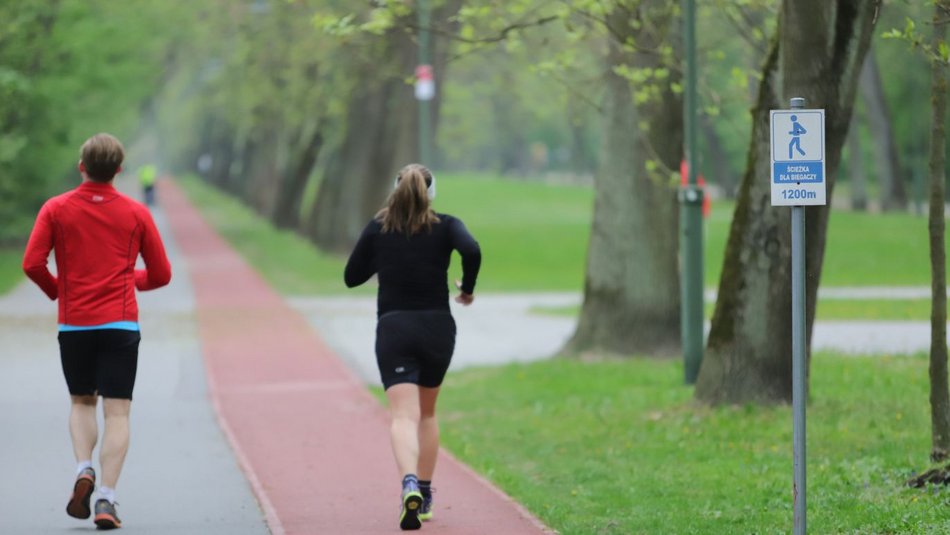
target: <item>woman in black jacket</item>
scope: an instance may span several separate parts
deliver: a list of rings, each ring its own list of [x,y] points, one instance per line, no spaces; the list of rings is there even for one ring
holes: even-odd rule
[[[431,482],[439,446],[439,429],[435,414],[436,400],[454,350],[456,326],[449,307],[448,269],[453,249],[462,255],[463,280],[455,283],[460,293],[454,300],[463,305],[471,305],[481,258],[480,247],[458,218],[432,211],[431,202],[435,195],[435,179],[427,167],[412,163],[401,170],[386,205],[364,229],[346,265],[344,277],[348,287],[359,286],[375,274],[379,276],[376,351],[377,362],[390,407],[392,447],[398,467],[403,475],[400,526],[403,530],[419,529],[422,521],[432,518]]]

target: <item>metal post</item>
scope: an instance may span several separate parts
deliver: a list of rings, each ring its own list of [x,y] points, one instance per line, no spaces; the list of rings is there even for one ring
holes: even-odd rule
[[[792,393],[793,409],[794,528],[793,535],[805,535],[806,530],[806,363],[805,306],[806,302],[805,281],[805,206],[792,206],[791,218],[792,260],[792,373],[793,389]],[[791,109],[805,109],[805,98],[791,98]]]
[[[432,160],[432,146],[430,104],[429,100],[417,100],[419,128],[419,162],[431,168],[435,164]],[[430,14],[428,0],[417,0],[417,17],[419,29],[419,36],[418,65],[430,65]]]
[[[686,384],[694,384],[698,376],[703,356],[704,304],[702,212],[703,190],[697,186],[696,171],[697,167],[696,118],[697,109],[696,28],[696,15],[695,0],[683,0],[686,61],[685,108],[685,124],[686,158],[688,172],[688,183],[679,192],[681,229],[680,246],[681,270],[681,339],[684,355],[684,372]]]

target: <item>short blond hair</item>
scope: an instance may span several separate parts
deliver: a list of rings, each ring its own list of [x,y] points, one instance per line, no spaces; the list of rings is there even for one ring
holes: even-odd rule
[[[118,172],[124,160],[124,147],[116,137],[106,133],[98,133],[84,142],[81,148],[81,160],[90,179],[101,182],[107,182],[113,179]]]

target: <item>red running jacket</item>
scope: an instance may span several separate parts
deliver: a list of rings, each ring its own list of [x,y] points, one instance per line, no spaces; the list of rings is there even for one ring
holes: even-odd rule
[[[92,326],[121,321],[138,321],[138,312],[135,290],[150,290],[169,284],[171,269],[159,234],[149,211],[144,205],[118,192],[111,184],[85,181],[76,189],[50,199],[41,208],[27,245],[23,262],[24,272],[53,300],[59,299],[59,324],[74,326]],[[48,255],[54,249],[58,276],[53,275],[47,267]],[[143,258],[147,269],[134,269],[139,253]]]

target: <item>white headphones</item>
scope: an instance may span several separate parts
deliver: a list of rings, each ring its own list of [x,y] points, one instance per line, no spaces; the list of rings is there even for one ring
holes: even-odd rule
[[[436,195],[436,180],[435,175],[430,172],[431,180],[430,184],[427,187],[427,194],[430,201],[435,199]],[[394,188],[397,187],[400,179],[400,175],[397,175],[394,181]]]

